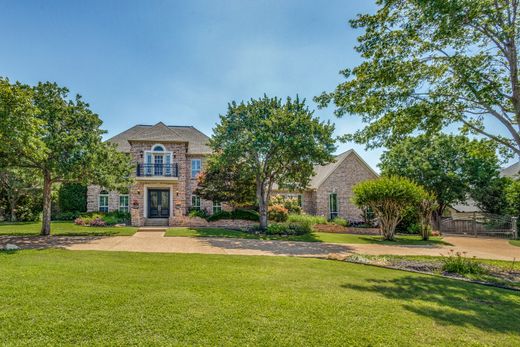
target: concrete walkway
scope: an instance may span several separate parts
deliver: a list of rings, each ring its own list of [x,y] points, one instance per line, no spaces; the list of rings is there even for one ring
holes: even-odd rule
[[[376,255],[429,255],[434,256],[447,255],[450,250],[465,252],[467,256],[488,259],[511,260],[515,259],[520,260],[520,247],[511,246],[507,240],[464,237],[444,237],[445,241],[450,243],[454,246],[419,246],[415,245],[401,246],[370,244],[336,244],[311,242],[272,241],[248,239],[185,237],[164,237],[164,232],[138,232],[132,236],[100,237],[26,237],[0,236],[0,249],[7,243],[15,244],[22,248],[40,248],[58,247],[75,250],[125,251],[144,252],[206,253],[213,254],[258,255],[295,256],[310,257],[326,257],[332,254],[341,254],[356,253]]]

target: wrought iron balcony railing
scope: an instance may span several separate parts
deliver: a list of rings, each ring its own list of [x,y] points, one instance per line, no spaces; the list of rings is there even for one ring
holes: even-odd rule
[[[168,164],[145,164],[137,163],[136,174],[137,177],[173,177],[177,178],[179,176],[179,172],[178,163]]]

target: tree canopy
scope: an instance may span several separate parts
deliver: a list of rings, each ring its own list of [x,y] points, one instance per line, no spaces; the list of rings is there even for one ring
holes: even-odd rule
[[[283,103],[281,99],[265,97],[258,99],[252,99],[246,103],[229,103],[227,114],[220,116],[220,123],[215,127],[213,136],[210,141],[210,145],[214,152],[213,163],[220,170],[236,167],[253,176],[256,199],[259,207],[261,228],[267,228],[267,208],[272,190],[275,185],[299,189],[306,188],[313,173],[314,165],[323,165],[333,161],[334,141],[332,137],[334,126],[329,123],[320,122],[307,107],[304,100],[287,98]]]
[[[363,143],[368,147],[389,146],[416,132],[431,133],[436,132],[453,123],[461,125],[462,130],[482,134],[520,155],[520,86],[518,78],[518,51],[517,47],[519,20],[518,0],[378,0],[378,11],[374,14],[363,14],[350,21],[351,27],[364,30],[356,49],[364,60],[359,66],[341,71],[347,80],[339,85],[334,91],[323,94],[315,99],[323,108],[332,101],[336,106],[335,114],[339,117],[349,114],[360,116],[367,125],[355,133],[346,135],[345,139]],[[490,127],[489,118],[497,121]]]
[[[51,192],[53,184],[77,182],[87,184],[99,184],[108,188],[128,186],[131,168],[129,158],[124,154],[117,151],[114,146],[102,141],[104,131],[100,129],[102,123],[97,114],[93,113],[79,95],[72,99],[68,97],[68,89],[49,82],[39,83],[33,87],[20,84],[11,84],[5,79],[0,79],[0,107],[2,125],[8,125],[0,128],[0,156],[7,166],[32,169],[37,171],[43,179],[43,194],[44,198],[42,230],[43,235],[50,234]]]
[[[483,193],[489,186],[489,189],[499,181],[499,161],[496,154],[496,144],[490,140],[471,140],[464,136],[439,134],[430,136],[424,135],[405,139],[392,147],[382,155],[380,166],[383,175],[397,175],[408,178],[422,185],[429,191],[435,194],[437,201],[437,209],[436,218],[440,217],[447,206],[453,204],[465,201],[471,196],[482,208],[489,197]]]

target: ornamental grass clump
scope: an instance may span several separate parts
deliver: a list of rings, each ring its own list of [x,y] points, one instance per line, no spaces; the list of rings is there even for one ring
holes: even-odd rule
[[[428,194],[423,188],[410,180],[406,178],[395,176],[383,177],[358,183],[353,189],[354,193],[353,202],[361,208],[369,208],[373,211],[379,222],[382,236],[386,240],[394,240],[396,226],[402,219],[405,213],[410,207],[417,206],[423,201]]]

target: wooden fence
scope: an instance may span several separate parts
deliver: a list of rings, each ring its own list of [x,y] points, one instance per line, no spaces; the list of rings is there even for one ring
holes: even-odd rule
[[[508,238],[517,239],[517,217],[490,215],[478,215],[474,214],[472,217],[461,219],[447,218],[443,218],[440,225],[440,230],[442,234],[451,234],[478,237],[491,237]]]

